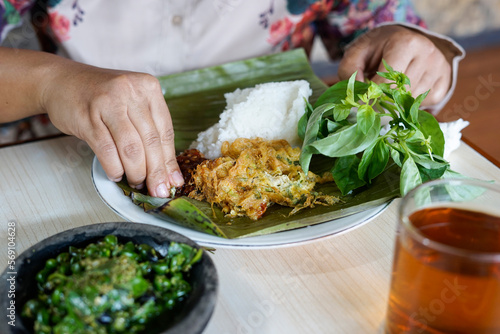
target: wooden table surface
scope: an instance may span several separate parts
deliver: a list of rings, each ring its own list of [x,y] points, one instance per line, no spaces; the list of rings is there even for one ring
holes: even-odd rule
[[[341,235],[326,237],[316,241],[294,246],[265,249],[217,249],[211,256],[218,271],[220,286],[218,299],[214,313],[204,333],[224,334],[243,333],[378,333],[383,323],[388,293],[396,223],[396,211],[400,200],[394,200],[384,212],[368,223]],[[18,254],[35,243],[58,232],[75,227],[96,223],[123,220],[104,204],[94,190],[90,173],[93,154],[84,143],[72,137],[63,137],[0,149],[0,243],[7,244],[7,225],[9,221],[16,221],[16,250]],[[453,169],[466,175],[482,179],[500,181],[500,169],[463,143],[449,158]],[[7,266],[7,250],[4,246],[0,256],[1,270]]]
[[[500,95],[498,91],[500,84],[500,46],[496,45],[468,51],[465,58],[460,62],[457,77],[457,83],[455,91],[450,100],[436,117],[441,122],[449,122],[461,118],[470,122],[469,126],[462,131],[464,141],[486,156],[500,167],[500,137],[498,130],[500,123]]]

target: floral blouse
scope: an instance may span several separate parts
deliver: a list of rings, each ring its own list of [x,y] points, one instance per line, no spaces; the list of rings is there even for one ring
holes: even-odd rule
[[[3,41],[11,29],[21,24],[22,17],[29,11],[36,30],[46,33],[55,41],[59,52],[77,61],[108,68],[135,70],[160,75],[183,71],[300,47],[310,51],[314,36],[319,35],[328,47],[331,58],[340,58],[344,46],[365,31],[385,22],[403,22],[425,27],[424,23],[416,14],[409,0],[209,0],[152,0],[148,1],[126,0],[0,0],[0,36]],[[34,11],[34,5],[41,2],[46,4],[46,17]]]
[[[432,110],[437,113],[449,99],[454,89],[458,64],[464,53],[460,46],[443,36],[437,36],[424,29],[425,25],[415,12],[409,0],[149,0],[145,1],[131,0],[0,0],[0,41],[8,39],[10,30],[21,25],[23,18],[29,17],[44,51],[55,52],[79,62],[106,68],[145,72],[158,76],[254,57],[300,47],[310,52],[316,36],[321,38],[332,59],[340,58],[346,45],[367,30],[383,24],[394,22],[419,29],[436,43],[443,44],[453,62],[453,79],[451,88],[446,97]],[[8,124],[0,124],[0,145],[54,134],[58,132],[44,115]]]

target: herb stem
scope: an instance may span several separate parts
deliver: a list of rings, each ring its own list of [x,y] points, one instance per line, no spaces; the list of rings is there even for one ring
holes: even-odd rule
[[[395,110],[395,108],[390,104],[383,101],[379,101],[378,104],[379,105],[384,109],[388,111],[394,119],[399,119],[399,117]]]

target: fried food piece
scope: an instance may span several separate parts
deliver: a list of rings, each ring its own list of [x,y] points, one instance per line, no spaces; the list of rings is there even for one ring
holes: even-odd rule
[[[195,189],[188,196],[198,200],[205,200],[212,204],[218,204],[227,217],[247,216],[254,220],[260,219],[270,205],[277,204],[294,208],[291,213],[292,214],[306,207],[312,207],[316,204],[331,205],[339,201],[337,197],[320,194],[314,191],[314,187],[317,182],[333,181],[332,176],[321,177],[311,172],[306,175],[299,164],[300,148],[293,148],[284,140],[277,140],[267,141],[261,138],[251,139],[239,138],[232,143],[224,142],[222,146],[222,157],[212,160],[205,161],[198,165],[192,176]]]
[[[188,149],[176,157],[177,162],[184,178],[184,185],[176,188],[175,197],[186,196],[195,189],[195,186],[192,179],[192,174],[198,165],[207,159],[196,149]]]

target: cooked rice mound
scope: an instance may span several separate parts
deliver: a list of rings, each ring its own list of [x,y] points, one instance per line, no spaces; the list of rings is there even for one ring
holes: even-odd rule
[[[222,143],[226,141],[232,142],[238,138],[253,138],[260,137],[269,140],[285,139],[294,147],[302,145],[297,133],[297,125],[305,109],[305,101],[311,96],[312,92],[308,82],[304,80],[283,82],[275,82],[260,84],[252,88],[238,89],[234,92],[225,94],[227,106],[220,116],[219,122],[205,131],[199,133],[197,139],[190,147],[197,149],[207,158],[214,159],[220,156]]]

